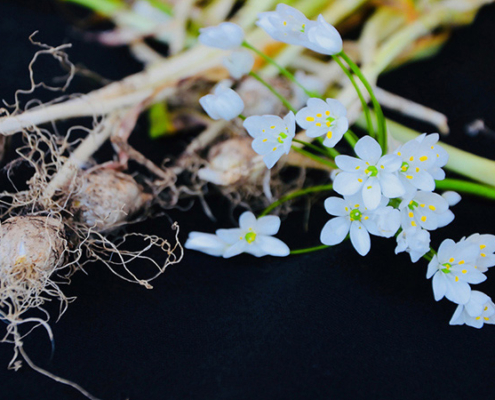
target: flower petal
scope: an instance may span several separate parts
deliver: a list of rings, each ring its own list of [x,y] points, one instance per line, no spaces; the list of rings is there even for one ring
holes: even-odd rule
[[[239,225],[242,230],[247,230],[251,229],[255,230],[257,222],[256,218],[252,212],[248,211],[242,213],[239,219]]]
[[[223,255],[224,258],[230,258],[239,254],[243,253],[248,245],[247,241],[243,240],[239,240],[234,244],[227,249]]]
[[[350,222],[349,218],[345,217],[338,217],[329,220],[324,226],[321,232],[320,236],[320,240],[323,244],[328,245],[335,245],[342,242],[345,238],[349,232]]]
[[[330,215],[339,216],[344,216],[349,215],[350,210],[346,210],[347,206],[347,204],[345,200],[341,198],[337,197],[330,197],[325,200],[324,205],[325,209]]]
[[[256,227],[255,229],[257,234],[262,235],[275,235],[279,231],[281,223],[280,217],[276,216],[263,216],[258,219],[256,223]]]
[[[368,232],[364,226],[358,221],[354,221],[350,227],[350,236],[351,242],[356,250],[360,255],[365,256],[369,252],[371,244],[370,240],[370,236]]]
[[[382,151],[380,146],[376,140],[369,136],[365,136],[358,140],[355,146],[354,150],[357,156],[363,160],[368,162],[372,165],[376,165],[382,155]]]
[[[280,257],[284,257],[289,255],[290,251],[289,247],[282,241],[278,239],[271,236],[257,235],[256,242],[263,251],[268,255],[276,256]]]

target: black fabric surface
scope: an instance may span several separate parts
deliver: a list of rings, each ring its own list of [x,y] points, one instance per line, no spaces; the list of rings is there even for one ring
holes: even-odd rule
[[[408,255],[394,256],[395,241],[373,237],[370,255],[361,258],[347,242],[326,251],[287,258],[254,258],[246,254],[227,260],[187,251],[183,261],[154,281],[153,291],[118,279],[99,263],[86,266],[87,275],[79,272],[63,292],[78,298],[56,324],[56,304],[51,309],[56,352],[50,359],[50,342],[40,328],[24,340],[26,350],[35,363],[82,386],[94,395],[104,400],[215,399],[494,399],[495,345],[495,326],[485,326],[482,330],[447,325],[456,306],[446,300],[434,302],[430,280],[426,280],[426,260],[411,265]],[[495,128],[495,30],[495,6],[484,7],[473,25],[457,31],[437,57],[395,70],[380,78],[379,86],[446,113],[452,132],[444,141],[483,156],[494,158],[494,136],[466,137],[465,124],[482,117],[488,126]],[[50,2],[1,2],[0,7],[0,34],[3,39],[0,62],[0,97],[11,103],[16,89],[29,87],[27,66],[35,50],[27,38],[34,30],[40,30],[37,40],[54,45],[71,42],[70,59],[114,80],[141,69],[124,48],[109,49],[84,41],[68,22],[68,17]],[[6,370],[13,349],[7,343],[0,346],[0,400],[34,399],[79,400],[84,397],[73,389],[42,376],[26,366],[17,372]],[[493,203],[466,196],[453,210],[457,219],[448,227],[431,233],[434,248],[447,236],[455,240],[475,232],[495,234]],[[308,232],[304,226],[304,212],[294,212],[283,224],[278,236],[293,248],[318,245],[319,232],[329,217],[319,204],[312,207]],[[208,201],[219,221],[212,224],[198,204],[186,212],[171,210],[169,216],[180,223],[182,242],[190,230],[211,231],[232,226],[225,212],[229,204],[218,196]],[[131,140],[135,146],[156,160],[171,152],[167,140],[149,142],[142,120]],[[165,217],[136,224],[128,230],[152,233],[168,232],[169,222]],[[86,92],[98,87],[86,79],[76,78],[70,92]],[[475,287],[495,298],[495,276],[489,270],[488,281]],[[428,126],[408,121],[409,126],[432,131]],[[39,73],[54,73],[47,63]]]

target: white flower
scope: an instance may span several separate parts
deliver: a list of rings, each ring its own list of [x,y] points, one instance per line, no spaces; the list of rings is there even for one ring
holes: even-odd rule
[[[397,237],[397,245],[395,249],[395,254],[406,251],[405,252],[409,253],[411,260],[413,263],[417,262],[420,258],[430,250],[430,236],[429,232],[421,228],[417,227],[410,227],[406,229],[403,229]]]
[[[484,274],[475,268],[475,264],[478,252],[478,247],[465,241],[457,243],[450,239],[446,239],[441,244],[438,251],[438,254],[433,257],[428,266],[427,275],[427,280],[433,276],[432,284],[435,300],[438,301],[444,297],[457,304],[465,304],[469,301],[471,290],[469,283],[476,284],[483,282],[487,278]]]
[[[240,46],[244,39],[244,30],[238,25],[231,22],[223,22],[218,25],[200,29],[199,42],[206,46],[218,48],[226,50],[234,49]]]
[[[226,229],[220,229],[216,231],[217,236],[229,244],[230,246],[223,255],[225,259],[243,253],[248,253],[258,257],[269,255],[283,257],[289,255],[290,251],[287,245],[280,240],[271,236],[278,232],[281,222],[279,217],[275,216],[265,216],[257,219],[252,212],[244,212],[240,217],[239,222],[240,228]]]
[[[461,201],[462,198],[461,197],[457,192],[451,191],[447,191],[443,193],[442,192],[442,197],[448,202],[449,206],[453,206],[457,204]]]
[[[481,292],[473,290],[469,300],[465,305],[458,305],[449,323],[451,325],[461,325],[465,324],[472,327],[480,329],[485,324],[495,324],[495,305],[489,296]]]
[[[477,233],[468,237],[465,241],[478,247],[478,252],[475,264],[475,266],[479,271],[483,273],[487,271],[491,267],[495,266],[495,236],[490,234],[485,234],[481,235]]]
[[[223,64],[228,70],[231,77],[235,79],[239,79],[243,76],[249,73],[253,67],[254,63],[254,58],[252,54],[246,51],[239,50],[231,52],[228,56],[223,59]]]
[[[358,253],[363,256],[369,252],[370,248],[370,233],[374,235],[389,237],[390,231],[394,229],[389,227],[389,230],[384,230],[384,224],[379,229],[374,214],[383,208],[391,208],[386,206],[388,199],[383,198],[379,208],[372,210],[367,209],[363,203],[361,194],[357,194],[352,196],[344,196],[344,198],[332,197],[326,199],[324,204],[327,212],[332,215],[337,216],[328,221],[323,228],[320,237],[322,243],[328,245],[335,245],[342,242],[350,231],[350,236],[351,242]],[[386,211],[391,218],[395,218],[397,222],[391,224],[398,228],[399,214]]]
[[[342,51],[343,45],[342,39],[337,29],[325,21],[324,17],[320,14],[318,17],[317,22],[313,22],[308,26],[307,33],[309,43],[304,45],[307,48],[319,53],[327,55],[334,55],[339,53]]]
[[[441,196],[433,192],[417,191],[412,199],[404,199],[399,206],[401,213],[401,224],[403,229],[407,229],[411,227],[420,227],[429,231],[445,226],[454,220],[454,215],[449,209],[448,202]]]
[[[273,39],[286,43],[294,45],[300,45],[304,46],[308,43],[308,39],[306,31],[306,27],[311,21],[307,19],[305,15],[296,9],[285,4],[278,4],[275,11],[265,12],[259,13],[256,23],[259,27],[266,31]]]
[[[346,117],[347,111],[345,107],[338,100],[332,99],[327,99],[326,102],[321,99],[315,98],[310,98],[307,102],[307,107],[302,108],[296,115],[296,122],[305,130],[308,137],[316,137],[326,135],[323,144],[328,147],[334,147],[337,142],[341,140],[344,134],[348,129],[348,121]]]
[[[281,156],[290,152],[292,140],[295,135],[295,118],[293,113],[289,112],[283,119],[277,116],[272,115],[256,116],[247,117],[243,124],[250,136],[254,138],[252,145],[253,150],[262,156],[267,168],[272,168]]]
[[[383,206],[373,210],[373,221],[376,225],[377,231],[380,234],[374,233],[382,237],[389,238],[395,235],[398,230],[400,226],[400,211],[390,206]]]
[[[213,256],[223,256],[226,250],[231,246],[226,242],[216,235],[207,233],[197,232],[194,231],[189,233],[188,239],[184,245],[185,248],[188,249],[200,251]]]
[[[216,120],[221,119],[230,120],[240,115],[244,108],[244,102],[235,91],[222,84],[220,84],[215,87],[214,94],[209,94],[201,97],[199,101],[201,105],[206,112],[212,119]]]
[[[342,171],[335,178],[333,187],[336,192],[342,195],[351,195],[356,193],[361,190],[365,206],[370,209],[374,209],[378,206],[383,195],[389,198],[395,198],[403,195],[405,191],[397,176],[397,172],[401,165],[401,159],[396,155],[386,155],[381,157],[382,151],[377,141],[369,136],[365,136],[357,142],[354,150],[359,158],[342,155],[336,157],[335,161],[337,165]]]
[[[444,180],[445,174],[441,168],[448,162],[448,153],[441,147],[437,145],[439,134],[433,134],[428,135],[423,134],[399,147],[395,152],[402,160],[402,164],[399,173],[399,177],[408,193],[412,192],[416,189],[427,191],[433,191],[435,187],[435,180]]]

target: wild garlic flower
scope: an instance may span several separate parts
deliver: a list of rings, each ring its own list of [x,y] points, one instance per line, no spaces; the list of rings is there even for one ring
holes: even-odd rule
[[[252,54],[246,51],[242,50],[232,51],[228,56],[223,59],[223,64],[227,69],[231,77],[235,79],[239,79],[250,72],[253,67],[254,63],[254,58]]]
[[[312,22],[309,26],[307,32],[309,43],[304,46],[309,49],[322,54],[329,55],[334,55],[341,52],[343,47],[343,41],[337,29],[325,21],[324,17],[320,14],[316,22]]]
[[[246,118],[243,125],[253,139],[252,147],[255,152],[263,156],[263,161],[270,170],[280,158],[281,156],[290,152],[292,141],[295,135],[295,115],[290,111],[283,119],[275,115],[253,116]]]
[[[405,191],[397,175],[397,172],[401,166],[401,160],[399,156],[392,154],[381,156],[382,152],[381,148],[377,141],[369,136],[365,136],[357,142],[354,150],[359,159],[345,155],[340,155],[335,158],[336,165],[342,170],[335,178],[333,187],[336,192],[342,195],[352,195],[361,191],[365,207],[369,209],[375,209],[379,204],[383,195],[389,198],[395,198],[404,195]]]
[[[445,174],[441,168],[448,162],[448,153],[441,147],[437,145],[439,134],[433,134],[428,135],[423,134],[399,147],[395,152],[402,160],[402,164],[399,173],[399,177],[407,192],[410,193],[417,189],[432,192],[435,188],[435,180],[444,180]]]
[[[450,211],[448,202],[441,196],[433,192],[417,191],[412,199],[408,198],[404,199],[399,206],[401,213],[401,225],[403,229],[407,229],[411,227],[420,227],[429,231],[448,225],[454,218],[454,214]]]
[[[342,49],[342,39],[338,31],[331,25],[326,22],[321,14],[316,21],[312,21],[306,18],[304,14],[294,8],[284,4],[278,4],[275,11],[259,13],[256,24],[263,29],[274,39],[286,43],[294,45],[300,45],[319,53],[329,55],[338,54]]]
[[[451,325],[461,325],[465,324],[475,328],[481,328],[485,324],[495,324],[495,305],[489,296],[481,292],[473,290],[469,300],[465,305],[458,305],[449,323]]]
[[[399,227],[400,221],[400,217],[399,212],[391,207],[387,207],[388,199],[384,197],[380,202],[380,206],[372,210],[365,207],[361,194],[359,193],[351,196],[344,196],[344,198],[332,197],[326,199],[324,204],[326,212],[337,217],[329,220],[324,226],[321,232],[320,239],[323,244],[330,245],[335,245],[342,242],[350,231],[351,243],[359,254],[363,256],[369,252],[371,244],[370,238],[370,234],[387,237],[393,236]],[[388,219],[386,230],[384,225],[385,219]],[[377,215],[381,220],[377,220]]]
[[[311,21],[307,19],[305,15],[296,9],[285,4],[278,4],[275,11],[265,12],[259,13],[256,25],[264,30],[275,40],[294,45],[298,45],[305,46],[308,42],[306,30]]]
[[[238,25],[231,22],[223,22],[218,25],[200,29],[199,42],[205,46],[229,50],[237,49],[242,43],[244,39],[244,30]]]
[[[442,192],[442,197],[446,200],[449,205],[449,206],[453,206],[459,203],[461,200],[462,199],[459,193],[452,191],[447,191],[443,193]]]
[[[200,98],[199,102],[207,114],[214,120],[223,119],[228,121],[240,115],[244,108],[244,103],[240,96],[233,90],[223,84],[218,84],[214,90],[214,94],[209,94]]]
[[[478,246],[465,241],[456,243],[450,239],[446,239],[441,244],[438,251],[438,254],[434,255],[428,266],[427,275],[427,279],[433,277],[432,283],[435,300],[438,301],[444,297],[457,304],[466,304],[469,300],[471,293],[471,289],[469,284],[477,284],[486,280],[486,276],[476,268],[476,261],[479,250]]]
[[[408,227],[410,228],[403,229],[397,237],[397,245],[395,249],[395,255],[401,252],[405,252],[409,253],[412,262],[414,263],[418,261],[421,257],[430,251],[430,233],[427,231],[419,227]]]
[[[478,246],[478,252],[475,264],[475,266],[479,271],[483,273],[487,271],[491,267],[495,266],[495,236],[490,234],[480,234],[476,233],[468,237],[465,242]]]
[[[298,111],[296,115],[296,120],[299,126],[306,130],[307,137],[314,137],[325,136],[323,144],[328,147],[333,147],[341,140],[349,125],[346,117],[347,111],[343,104],[334,99],[326,99],[326,102],[321,99],[315,98],[310,98],[307,102],[307,106]]]

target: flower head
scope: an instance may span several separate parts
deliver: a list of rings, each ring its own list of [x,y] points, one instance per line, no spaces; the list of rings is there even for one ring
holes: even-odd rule
[[[236,92],[223,84],[220,84],[215,87],[214,94],[206,95],[200,98],[199,102],[208,115],[215,120],[221,119],[230,120],[240,115],[244,108],[244,102]]]
[[[495,266],[495,236],[490,234],[485,234],[481,235],[477,233],[468,237],[465,241],[468,243],[475,245],[478,249],[478,253],[476,259],[475,266],[479,271],[483,273],[487,271],[491,267]]]
[[[417,189],[427,191],[433,191],[435,187],[435,180],[444,180],[445,174],[441,168],[448,162],[448,153],[441,147],[437,145],[439,134],[433,134],[428,135],[423,134],[399,147],[395,152],[402,160],[399,176],[407,192],[410,193]]]
[[[231,22],[223,22],[218,25],[200,29],[199,41],[204,45],[210,47],[218,48],[226,50],[234,49],[240,46],[244,39],[244,30],[238,25]]]
[[[336,165],[343,171],[335,177],[334,184],[334,190],[341,195],[352,195],[360,191],[362,193],[364,204],[367,208],[372,209],[376,208],[379,204],[383,195],[389,198],[395,198],[403,195],[405,191],[397,176],[397,172],[401,165],[401,159],[396,155],[389,155],[381,156],[382,152],[381,148],[377,141],[369,136],[365,136],[357,142],[354,150],[359,158],[342,155],[335,157]]]
[[[379,207],[374,210],[370,210],[365,207],[361,194],[359,193],[352,196],[344,196],[344,198],[332,197],[326,199],[324,204],[327,212],[332,215],[337,216],[328,221],[323,228],[320,237],[321,243],[328,245],[334,245],[342,242],[350,231],[350,236],[351,242],[358,253],[363,256],[369,252],[371,244],[370,239],[370,233],[379,236],[389,237],[395,233],[399,227],[399,215],[398,211],[386,206],[388,199],[383,198]],[[385,225],[381,214],[375,215],[376,211],[380,213],[384,212],[391,221]]]
[[[340,53],[343,47],[343,41],[337,29],[325,21],[324,17],[320,14],[316,22],[313,22],[309,25],[307,33],[308,37],[308,43],[304,46],[316,52],[327,55],[334,55]]]
[[[231,77],[235,79],[239,79],[243,76],[249,73],[253,67],[254,63],[254,58],[251,53],[241,50],[237,50],[239,51],[234,51],[228,56],[223,59],[223,64],[227,69]]]
[[[472,327],[480,329],[485,324],[495,324],[495,305],[489,296],[481,292],[473,290],[469,300],[465,305],[460,304],[455,311],[449,323],[451,325],[461,325],[465,324]]]
[[[412,199],[405,198],[399,206],[401,213],[401,224],[403,229],[407,229],[411,227],[420,227],[429,231],[445,226],[451,222],[454,218],[454,214],[450,211],[448,202],[441,196],[433,192],[417,191]]]
[[[479,250],[477,246],[465,241],[456,243],[450,239],[446,239],[441,244],[438,251],[438,254],[433,257],[428,266],[427,275],[428,279],[433,277],[432,283],[435,300],[438,301],[444,297],[457,304],[466,304],[469,300],[471,293],[471,289],[469,283],[473,284],[477,284],[486,280],[486,276],[475,267],[476,258]]]
[[[347,111],[345,107],[338,100],[332,99],[327,99],[326,102],[317,98],[310,98],[307,102],[307,107],[302,108],[296,115],[296,120],[299,126],[306,130],[307,136],[312,137],[325,136],[323,144],[328,147],[334,147],[341,139],[348,128],[348,121],[346,117]]]
[[[256,24],[264,30],[274,39],[286,43],[294,45],[305,45],[308,41],[306,30],[307,26],[310,22],[305,15],[296,9],[285,4],[278,4],[275,11],[265,12],[259,13]]]
[[[395,249],[395,255],[401,252],[405,252],[409,253],[412,262],[414,263],[418,261],[421,257],[430,251],[430,233],[427,231],[419,227],[408,227],[410,228],[403,229],[397,237],[397,245]]]
[[[243,124],[250,136],[254,138],[252,145],[253,150],[262,156],[267,168],[272,168],[282,155],[289,153],[292,141],[295,135],[295,118],[293,113],[289,112],[283,119],[277,116],[272,115],[256,116],[248,117]]]

